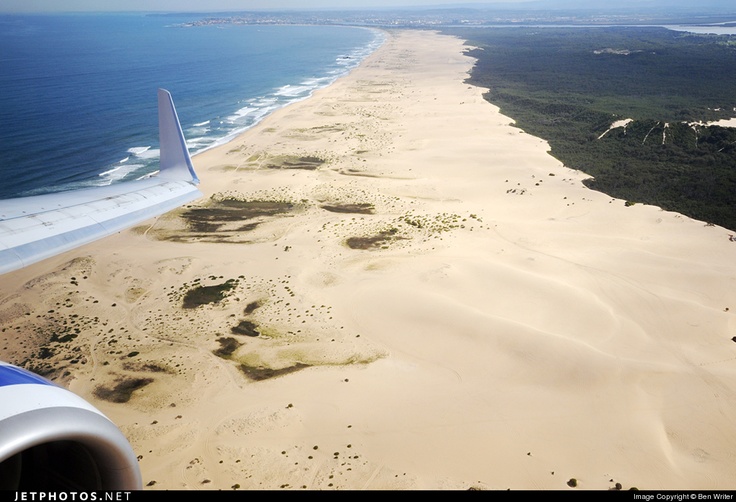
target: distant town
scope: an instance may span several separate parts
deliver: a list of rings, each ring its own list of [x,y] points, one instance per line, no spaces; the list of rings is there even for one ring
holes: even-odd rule
[[[671,11],[657,10],[628,11],[572,10],[528,10],[465,8],[445,8],[441,9],[372,10],[318,11],[265,11],[221,13],[210,15],[183,25],[192,26],[238,24],[308,24],[416,28],[511,25],[547,24],[552,25],[641,25],[688,23],[703,24],[734,22],[736,15],[712,14],[705,12],[675,10]]]

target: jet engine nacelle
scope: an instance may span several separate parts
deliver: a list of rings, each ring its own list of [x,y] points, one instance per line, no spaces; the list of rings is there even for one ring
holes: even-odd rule
[[[127,440],[116,426],[100,412],[80,397],[26,370],[0,362],[0,489],[21,491],[32,490],[67,491],[120,490],[138,490],[143,485],[137,459]]]

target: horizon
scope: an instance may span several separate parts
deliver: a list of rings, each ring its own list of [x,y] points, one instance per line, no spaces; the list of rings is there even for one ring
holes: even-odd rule
[[[694,5],[689,0],[624,0],[614,5],[602,0],[446,0],[441,2],[421,0],[376,0],[369,5],[364,4],[364,0],[351,0],[336,5],[335,0],[319,0],[306,6],[295,0],[278,0],[274,1],[260,0],[215,0],[204,3],[198,0],[113,0],[102,6],[94,0],[68,0],[62,4],[51,0],[7,0],[0,5],[0,14],[77,13],[107,13],[122,12],[200,14],[224,12],[247,12],[251,11],[268,12],[343,11],[362,10],[366,11],[407,10],[442,10],[461,9],[484,10],[520,10],[541,11],[568,10],[584,12],[639,12],[662,9],[719,14],[731,13],[736,15],[736,6],[728,0],[703,0]]]

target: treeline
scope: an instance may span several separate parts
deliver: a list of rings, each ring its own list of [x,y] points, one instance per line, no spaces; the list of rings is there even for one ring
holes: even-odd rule
[[[586,186],[629,201],[652,204],[736,231],[736,129],[692,124],[736,116],[736,42],[727,36],[695,35],[659,28],[619,28],[494,28],[467,30],[446,30],[467,40],[477,61],[468,82],[489,88],[486,98],[515,120],[519,128],[549,141],[552,154],[566,165],[591,175]],[[633,119],[627,126],[608,130],[612,123],[624,119]]]

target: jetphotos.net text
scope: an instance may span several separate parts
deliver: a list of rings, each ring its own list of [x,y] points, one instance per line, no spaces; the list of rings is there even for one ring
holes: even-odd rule
[[[131,491],[107,491],[99,492],[95,491],[87,492],[70,492],[22,491],[20,492],[15,492],[15,497],[14,502],[34,501],[35,502],[126,502],[130,500]]]

